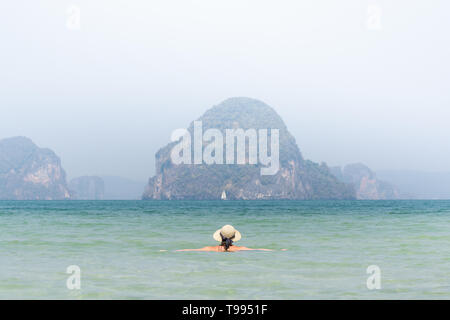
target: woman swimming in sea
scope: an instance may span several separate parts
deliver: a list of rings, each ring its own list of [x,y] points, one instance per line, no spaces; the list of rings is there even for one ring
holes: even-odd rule
[[[267,251],[274,251],[270,249],[253,249],[245,247],[235,246],[233,243],[240,240],[241,236],[240,232],[236,230],[233,226],[229,225],[225,225],[220,229],[213,234],[213,238],[217,241],[222,243],[218,246],[208,246],[203,248],[197,249],[189,249],[175,250],[178,251],[204,251],[225,252],[248,251],[254,250]]]

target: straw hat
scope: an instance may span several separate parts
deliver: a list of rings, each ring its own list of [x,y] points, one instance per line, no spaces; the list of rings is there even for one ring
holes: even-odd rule
[[[213,235],[213,238],[217,241],[222,242],[222,240],[221,233],[224,237],[232,239],[235,242],[240,240],[241,238],[241,233],[234,228],[233,226],[229,225],[225,225],[220,229],[216,231]],[[231,237],[235,236],[234,237],[234,238]]]

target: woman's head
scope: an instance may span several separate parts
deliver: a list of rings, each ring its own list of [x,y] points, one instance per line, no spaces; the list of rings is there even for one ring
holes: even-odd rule
[[[226,237],[221,234],[220,234],[222,239],[221,246],[223,246],[226,250],[230,249],[228,248],[233,245],[233,242],[234,236],[230,238]]]
[[[233,226],[229,225],[225,225],[214,233],[213,238],[217,241],[221,242],[221,246],[223,246],[227,251],[229,247],[233,245],[233,242],[238,241],[241,239],[241,235],[239,231],[236,230]]]

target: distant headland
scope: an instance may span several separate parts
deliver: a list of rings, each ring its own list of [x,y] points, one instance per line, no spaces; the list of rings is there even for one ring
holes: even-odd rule
[[[29,139],[25,137],[15,137],[7,139],[0,140],[0,199],[13,200],[67,200],[72,198],[66,180],[66,174],[61,165],[60,158],[50,149],[39,148]]]

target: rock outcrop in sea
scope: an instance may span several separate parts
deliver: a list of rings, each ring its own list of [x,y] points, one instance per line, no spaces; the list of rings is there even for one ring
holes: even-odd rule
[[[73,199],[78,200],[103,200],[105,196],[105,184],[102,178],[95,176],[83,176],[72,179],[69,183],[69,188],[73,194]]]
[[[396,187],[385,181],[378,179],[375,172],[374,172],[364,164],[358,163],[346,165],[342,170],[340,166],[331,168],[331,172],[342,182],[352,184],[355,188],[357,199],[364,200],[383,200],[398,199],[400,198],[400,194]]]
[[[183,164],[176,164],[172,161],[171,154],[173,147],[179,144],[179,141],[172,142],[158,151],[156,155],[156,175],[150,179],[143,195],[143,199],[150,200],[174,199],[213,200],[228,199],[226,200],[279,199],[355,199],[356,195],[351,185],[339,181],[330,171],[326,164],[318,164],[303,158],[294,138],[289,132],[280,116],[269,106],[258,100],[247,98],[231,98],[208,110],[197,120],[202,122],[203,132],[209,129],[218,129],[225,136],[225,129],[279,129],[279,169],[275,175],[261,175],[262,164],[248,164],[249,149],[246,149],[246,164]],[[187,131],[193,136],[194,124],[192,122]],[[204,141],[203,150],[209,144]]]
[[[70,199],[71,195],[67,185],[65,172],[61,166],[61,162],[58,156],[50,149],[39,148],[30,139],[23,137],[16,137],[0,140],[0,199],[5,200],[61,200]]]

